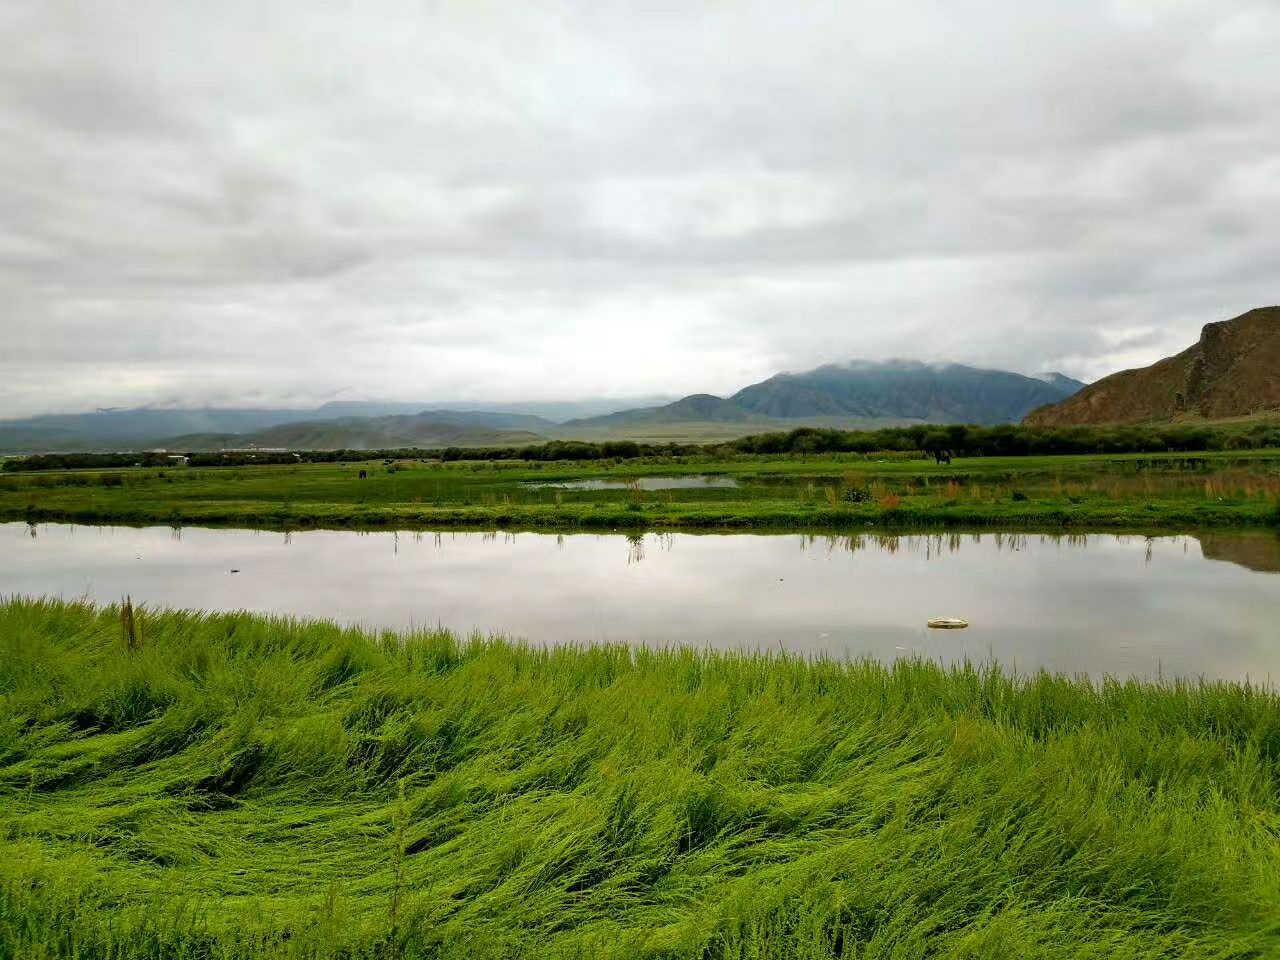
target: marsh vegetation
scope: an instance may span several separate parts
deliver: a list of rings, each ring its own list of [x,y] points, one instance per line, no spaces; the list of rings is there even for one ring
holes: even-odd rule
[[[7,519],[217,523],[266,526],[526,527],[530,528],[859,527],[868,522],[884,526],[1063,526],[1144,528],[1280,524],[1280,451],[1244,451],[1194,454],[984,457],[958,458],[942,466],[915,453],[686,456],[580,462],[403,460],[237,467],[62,471],[0,476],[0,517]]]

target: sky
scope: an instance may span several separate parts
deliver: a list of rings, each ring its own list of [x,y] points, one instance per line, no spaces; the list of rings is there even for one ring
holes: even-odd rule
[[[243,0],[6,0],[0,3],[0,417],[134,405],[295,405],[346,399],[485,401],[730,391],[774,373],[853,359],[911,358],[1096,378],[1188,347],[1203,324],[1280,301],[1280,4],[1273,0],[843,0],[570,2]]]

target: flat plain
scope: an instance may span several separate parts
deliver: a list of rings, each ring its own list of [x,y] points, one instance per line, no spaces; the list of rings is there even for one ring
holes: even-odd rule
[[[814,454],[660,457],[583,462],[474,461],[440,462],[429,459],[242,467],[93,470],[4,475],[0,479],[0,518],[8,520],[348,527],[608,529],[885,527],[1185,528],[1222,525],[1263,526],[1280,524],[1280,451],[1262,450],[1206,453],[972,457],[941,465],[909,454]]]

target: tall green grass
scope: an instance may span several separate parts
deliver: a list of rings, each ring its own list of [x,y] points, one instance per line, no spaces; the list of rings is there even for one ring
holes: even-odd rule
[[[373,635],[322,623],[134,610],[141,645],[127,643],[120,610],[50,602],[0,603],[0,958],[495,957],[795,958],[848,957],[1262,958],[1280,956],[1280,699],[1271,691],[1223,683],[1105,683],[907,662],[890,666],[679,650],[541,649],[441,634]]]

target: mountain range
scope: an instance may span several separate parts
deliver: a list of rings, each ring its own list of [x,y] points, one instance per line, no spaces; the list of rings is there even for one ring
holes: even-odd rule
[[[1037,406],[1061,400],[1086,385],[1056,372],[1039,378],[1003,371],[977,368],[958,364],[927,364],[913,361],[857,362],[827,365],[804,373],[783,373],[744,388],[727,398],[697,393],[667,405],[617,412],[595,418],[572,420],[563,425],[567,429],[604,426],[619,428],[649,424],[698,421],[768,424],[821,418],[852,419],[871,422],[992,423],[1016,422]]]
[[[1031,412],[1026,418],[1028,425],[1051,426],[1215,420],[1280,413],[1280,306],[1257,308],[1232,319],[1204,325],[1198,342],[1180,353],[1144,368],[1118,372],[1102,379],[1066,399]]]
[[[151,449],[202,450],[246,447],[308,449],[514,445],[558,438],[722,439],[746,433],[808,425],[852,428],[914,423],[1025,423],[1046,426],[1210,420],[1280,413],[1280,308],[1273,305],[1205,326],[1196,345],[1145,368],[1118,372],[1089,386],[1057,372],[1034,376],[962,365],[896,361],[831,364],[801,373],[781,373],[722,397],[700,392],[672,401],[662,397],[489,404],[361,401],[335,401],[313,408],[162,408],[104,409],[89,413],[49,415],[0,422],[0,453],[91,451]]]
[[[252,447],[267,449],[315,450],[346,449],[434,448],[450,446],[509,446],[544,442],[547,438],[542,434],[516,428],[509,420],[533,419],[552,427],[552,422],[512,414],[494,413],[490,421],[485,412],[462,412],[451,414],[435,411],[424,411],[417,414],[302,421],[284,424],[245,434],[198,433],[170,438],[163,442],[166,448],[188,451]]]
[[[480,431],[545,431],[565,419],[611,412],[641,402],[667,398],[638,398],[491,404],[481,411],[464,404],[433,404],[418,402],[335,401],[313,408],[156,408],[104,409],[87,413],[46,415],[0,422],[0,453],[128,450],[158,446],[208,449],[231,445],[275,446],[281,437],[303,436],[296,424],[339,424],[330,435],[358,437],[357,422],[368,426],[370,439],[377,435],[407,435],[430,439],[426,419],[414,425],[374,422],[388,417],[434,417],[442,428],[437,436],[450,442],[472,442],[458,427],[473,427],[476,441],[493,442]],[[378,444],[368,441],[357,446],[373,447]]]
[[[962,422],[986,424],[1016,422],[1034,408],[1062,399],[1085,385],[1060,374],[1033,377],[954,364],[935,365],[909,361],[857,362],[781,374],[744,388],[726,398],[697,393],[672,402],[619,409],[620,401],[591,401],[554,404],[505,404],[482,410],[404,402],[338,401],[313,409],[231,408],[102,410],[94,413],[44,416],[0,423],[0,452],[121,450],[159,447],[182,450],[244,448],[316,449],[512,445],[556,438],[675,434],[721,436],[802,425],[872,426],[918,422]]]

